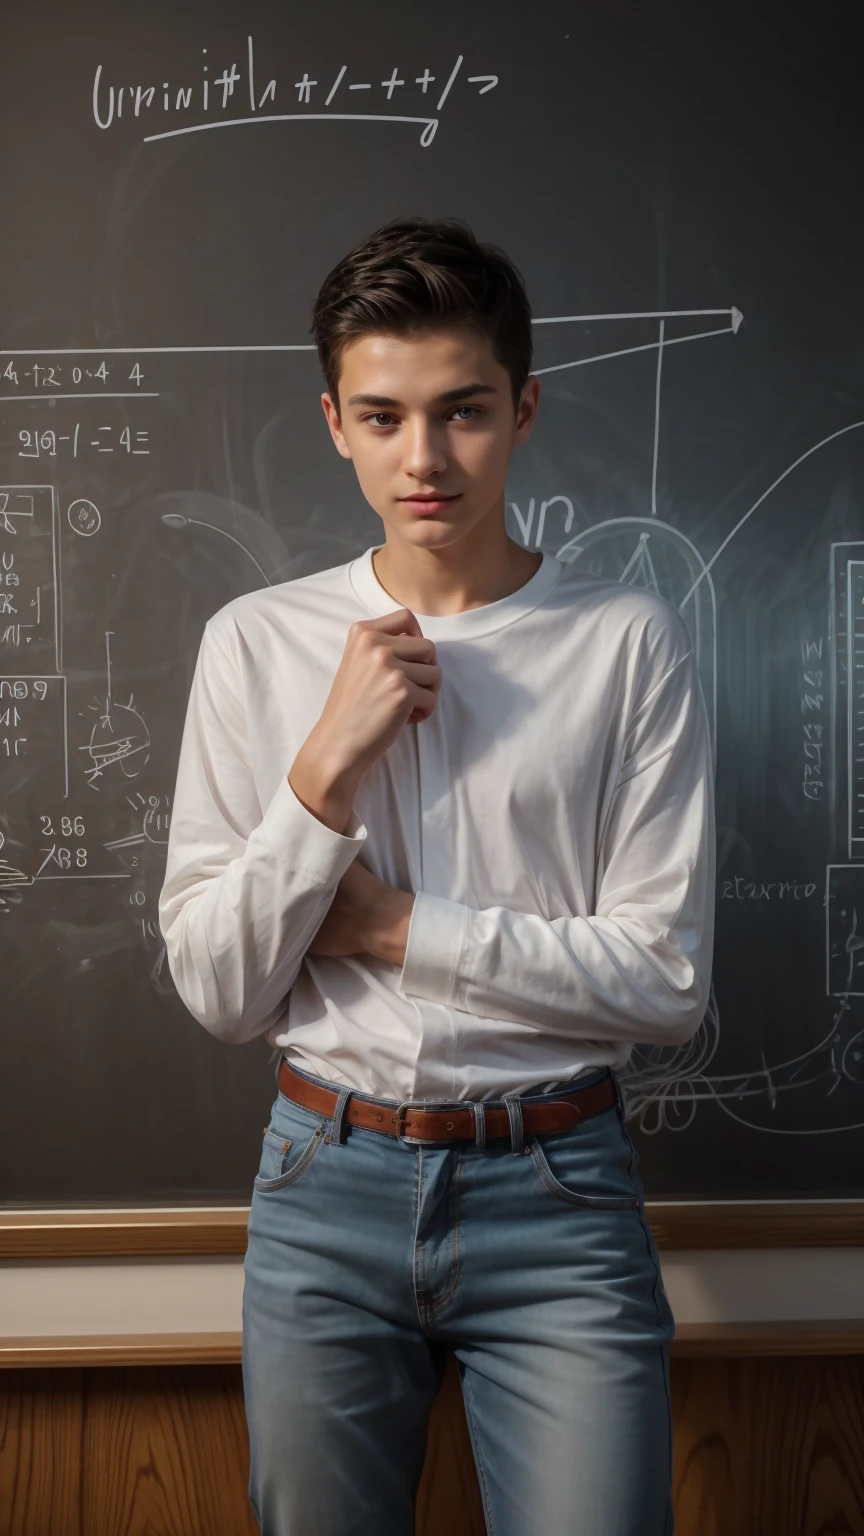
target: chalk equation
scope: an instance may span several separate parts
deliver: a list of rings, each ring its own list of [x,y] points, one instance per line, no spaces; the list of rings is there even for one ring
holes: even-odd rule
[[[744,901],[760,901],[797,902],[808,899],[816,895],[818,888],[815,881],[788,880],[770,881],[753,880],[737,874],[730,878],[722,879],[719,900]]]
[[[54,428],[32,429],[21,429],[18,433],[17,457],[27,459],[47,459],[68,456],[74,459],[90,454],[125,454],[129,456],[149,456],[151,452],[150,430],[134,429],[128,426],[119,429],[111,425],[85,426],[82,436],[81,423],[76,422],[70,433],[59,433]]]
[[[445,69],[432,70],[427,62],[404,66],[389,63],[385,78],[355,78],[347,63],[335,63],[327,73],[292,70],[284,80],[256,78],[254,40],[249,35],[245,60],[212,62],[206,47],[201,50],[200,73],[194,83],[164,80],[130,85],[105,81],[101,62],[96,66],[92,86],[92,115],[97,128],[107,130],[125,120],[140,120],[143,114],[159,114],[176,119],[186,114],[205,115],[205,121],[189,122],[145,135],[144,143],[214,128],[233,128],[259,123],[313,120],[388,122],[421,126],[420,143],[425,149],[432,143],[439,125],[439,115],[455,89],[467,84],[474,95],[485,96],[498,85],[498,76],[492,73],[468,73],[462,53]],[[306,111],[264,112],[263,108],[280,105],[283,100]],[[396,110],[361,110],[367,101],[385,108],[392,105]],[[250,115],[236,116],[241,100]],[[403,104],[416,109],[407,115],[397,109]]]
[[[64,389],[81,386],[83,399],[91,386],[97,391],[97,397],[105,398],[107,393],[104,388],[118,371],[114,366],[109,366],[103,357],[98,366],[91,367],[83,364],[41,363],[35,362],[28,366],[13,355],[0,373],[0,382],[4,391],[0,396],[0,400],[19,398],[19,392],[28,389],[57,398]],[[140,365],[137,361],[127,374],[125,367],[121,370],[123,383],[132,383],[137,387],[132,393],[140,392],[145,377]]]

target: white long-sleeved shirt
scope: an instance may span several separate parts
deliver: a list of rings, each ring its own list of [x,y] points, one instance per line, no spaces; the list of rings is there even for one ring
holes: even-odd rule
[[[206,1029],[227,1042],[242,1043],[262,1034],[303,1070],[378,1097],[436,1099],[488,1098],[555,1084],[605,1064],[621,1069],[636,1042],[683,1043],[695,1034],[706,1007],[712,954],[715,874],[713,783],[707,718],[687,628],[671,604],[643,590],[578,572],[549,554],[526,584],[503,599],[448,616],[417,615],[422,632],[435,642],[443,685],[432,717],[407,727],[364,776],[345,833],[332,831],[297,800],[286,774],[323,708],[352,623],[402,606],[380,585],[371,560],[377,545],[351,562],[237,598],[210,618],[201,642],[183,734],[159,912],[170,969],[183,1002]],[[403,966],[362,954],[323,958],[306,952],[346,869],[358,856],[379,878],[415,894]]]

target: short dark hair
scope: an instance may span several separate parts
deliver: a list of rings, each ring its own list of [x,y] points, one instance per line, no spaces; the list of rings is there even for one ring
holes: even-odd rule
[[[515,407],[532,365],[531,311],[522,275],[507,255],[493,244],[481,244],[467,225],[458,219],[430,220],[419,218],[399,218],[380,228],[344,256],[325,279],[315,302],[311,329],[329,394],[337,401],[341,352],[350,341],[369,333],[405,335],[450,324],[465,324],[490,338],[497,360],[508,370]]]

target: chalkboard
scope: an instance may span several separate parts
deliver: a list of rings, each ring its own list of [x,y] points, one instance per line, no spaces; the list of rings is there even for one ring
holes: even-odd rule
[[[269,1048],[220,1045],[186,1014],[167,971],[156,911],[185,703],[206,618],[237,594],[341,563],[381,540],[381,526],[326,436],[308,318],[318,283],[360,237],[396,214],[457,215],[508,250],[524,272],[532,300],[543,398],[538,431],[514,459],[506,512],[512,537],[611,578],[655,588],[679,607],[693,634],[714,737],[719,841],[715,980],[706,1021],[687,1047],[636,1051],[626,1075],[630,1120],[649,1197],[686,1200],[861,1195],[864,1109],[864,221],[860,194],[861,102],[851,14],[696,7],[590,4],[349,5],[112,4],[59,0],[6,14],[0,70],[0,141],[4,145],[0,255],[0,959],[0,1199],[10,1206],[246,1203],[275,1083]]]

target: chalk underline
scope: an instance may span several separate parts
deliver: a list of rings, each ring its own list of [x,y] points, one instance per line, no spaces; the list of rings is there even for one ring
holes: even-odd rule
[[[199,132],[238,126],[266,123],[296,121],[331,121],[384,122],[423,125],[424,131],[420,140],[423,147],[428,147],[434,137],[439,122],[438,118],[403,116],[392,114],[347,114],[326,112],[322,113],[273,114],[257,115],[187,126],[147,136],[142,141],[146,143]]]
[[[53,394],[47,393],[24,395],[0,395],[0,404],[22,401],[42,401],[89,399],[126,399],[159,398],[159,392],[103,392],[86,392]]]

